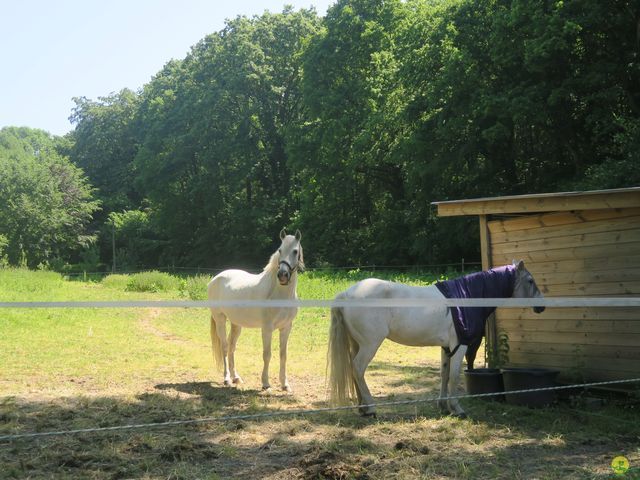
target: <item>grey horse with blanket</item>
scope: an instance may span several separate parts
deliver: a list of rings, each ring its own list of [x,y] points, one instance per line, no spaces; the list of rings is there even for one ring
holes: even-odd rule
[[[534,279],[524,266],[524,261],[424,287],[413,286],[374,279],[363,280],[336,296],[336,300],[397,299],[419,299],[434,300],[422,306],[365,307],[359,306],[332,307],[327,369],[329,374],[330,397],[332,404],[344,404],[350,399],[357,400],[362,416],[375,415],[374,401],[364,378],[366,369],[384,340],[388,339],[400,344],[411,346],[442,346],[441,363],[441,385],[440,398],[457,395],[460,371],[463,359],[468,352],[471,366],[483,335],[486,320],[496,307],[447,307],[442,300],[446,298],[543,298]],[[467,416],[457,400],[452,398],[440,403],[440,407],[457,416]],[[536,313],[543,311],[545,307],[533,307]]]

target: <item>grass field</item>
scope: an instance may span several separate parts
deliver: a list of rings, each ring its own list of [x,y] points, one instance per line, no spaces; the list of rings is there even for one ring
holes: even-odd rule
[[[610,397],[608,405],[596,411],[573,407],[566,402],[545,410],[532,410],[492,402],[462,401],[471,418],[462,420],[441,415],[433,404],[380,409],[378,419],[363,419],[351,412],[201,424],[197,426],[87,434],[0,443],[0,478],[191,479],[246,478],[371,479],[402,478],[612,478],[611,459],[624,454],[635,468],[640,466],[640,425],[637,402],[632,398]],[[324,309],[302,309],[296,319],[289,343],[289,377],[294,393],[260,392],[261,343],[259,330],[242,330],[236,360],[245,383],[236,389],[221,386],[222,373],[214,371],[210,352],[207,311],[198,309],[72,309],[31,310],[1,309],[0,314],[0,434],[61,430],[321,407],[325,407],[325,360],[329,315]],[[100,282],[67,281],[55,273],[0,269],[0,301],[55,300],[181,299],[202,298],[207,278],[167,279],[160,275],[137,278],[113,275]],[[372,393],[379,399],[412,399],[437,395],[439,352],[437,348],[409,348],[385,342],[367,372]],[[309,272],[301,276],[298,290],[300,298],[329,298],[367,274],[360,272],[333,273]],[[422,285],[435,281],[434,275],[385,275],[393,280]],[[272,384],[277,385],[277,335],[274,335],[274,356],[271,369]],[[626,478],[639,478],[633,469]]]

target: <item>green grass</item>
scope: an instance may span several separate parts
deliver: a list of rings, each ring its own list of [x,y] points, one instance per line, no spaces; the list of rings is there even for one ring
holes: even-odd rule
[[[0,360],[7,379],[2,385],[4,395],[15,395],[26,392],[54,395],[58,392],[72,395],[78,392],[98,392],[102,389],[126,390],[140,383],[151,384],[164,372],[180,370],[181,374],[205,380],[218,380],[219,373],[213,371],[209,350],[209,312],[205,309],[97,309],[6,309],[2,311],[2,335],[0,339]],[[132,275],[109,275],[100,282],[65,281],[61,275],[50,272],[36,272],[17,269],[0,270],[0,301],[128,300],[206,298],[206,287],[209,277],[201,275],[184,279],[157,272],[150,272]],[[289,344],[289,375],[324,375],[329,313],[326,309],[301,309],[296,319]],[[367,274],[361,272],[348,272],[333,275],[326,272],[310,272],[299,277],[299,297],[310,299],[328,299]],[[249,385],[257,386],[262,366],[261,335],[259,329],[245,329],[241,335],[239,370]],[[424,349],[413,349],[384,344],[379,356],[382,362],[409,362],[414,358],[425,361]],[[276,332],[273,345],[272,379],[276,382],[278,359],[278,336]],[[415,284],[426,284],[435,280],[431,274],[402,279]],[[110,373],[115,371],[128,373],[113,377]]]
[[[371,479],[402,478],[611,478],[610,462],[616,455],[625,455],[634,467],[640,465],[637,405],[617,399],[593,415],[562,405],[543,410],[533,410],[501,404],[467,400],[463,402],[471,418],[463,421],[440,415],[433,403],[397,408],[381,408],[378,420],[364,419],[351,412],[160,429],[73,436],[0,444],[0,478],[175,478],[367,478]],[[245,328],[238,343],[237,364],[246,384],[234,389],[221,387],[221,373],[213,369],[209,341],[209,317],[207,309],[1,309],[0,314],[0,433],[59,430],[320,407],[325,406],[325,360],[329,317],[327,309],[300,309],[289,342],[289,377],[295,393],[260,392],[262,360],[260,331]],[[67,281],[56,273],[0,269],[0,301],[53,300],[110,300],[203,298],[207,276],[169,279],[162,291],[130,292],[131,276],[109,276],[101,282]],[[438,348],[411,348],[385,342],[368,370],[367,378],[374,397],[381,399],[412,399],[436,395],[439,383]],[[362,271],[334,273],[314,271],[301,275],[298,292],[301,298],[329,298],[368,274]],[[435,275],[385,273],[384,277],[418,285],[427,285],[436,279]],[[274,353],[271,366],[272,385],[277,386],[277,335],[274,335]]]
[[[7,379],[2,386],[4,395],[14,395],[26,392],[48,394],[99,391],[103,388],[135,383],[142,376],[154,376],[155,369],[175,360],[160,339],[142,337],[139,319],[144,310],[128,309],[5,309],[1,311],[0,360]],[[94,283],[66,282],[59,275],[46,272],[29,272],[18,270],[0,270],[0,282],[5,288],[0,289],[0,301],[130,300],[155,298],[148,294],[132,293]],[[132,372],[130,377],[112,378],[115,371]]]

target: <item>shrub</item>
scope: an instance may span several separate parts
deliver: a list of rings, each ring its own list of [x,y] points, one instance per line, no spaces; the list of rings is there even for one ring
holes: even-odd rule
[[[189,277],[185,280],[184,284],[184,288],[183,295],[187,297],[192,300],[207,300],[207,285],[211,277],[207,275],[197,275],[195,276]]]
[[[122,290],[126,290],[128,285],[129,279],[129,275],[119,274],[110,274],[103,279],[101,283],[106,287],[114,289]]]
[[[112,235],[115,235],[117,263],[120,269],[131,270],[136,269],[140,265],[157,265],[159,253],[162,243],[159,239],[160,234],[156,230],[148,212],[140,210],[126,210],[128,211],[110,213],[108,220],[103,226],[100,234],[102,254],[102,258],[111,258],[112,240]]]
[[[180,290],[183,285],[183,281],[178,278],[166,273],[155,271],[151,271],[147,272],[142,272],[130,276],[126,288],[127,291],[142,292],[163,292],[175,290]]]

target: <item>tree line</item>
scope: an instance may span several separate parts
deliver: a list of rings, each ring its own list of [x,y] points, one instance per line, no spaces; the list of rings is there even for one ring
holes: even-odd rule
[[[338,0],[322,18],[313,10],[291,10],[229,20],[225,28],[202,39],[183,60],[172,60],[138,91],[124,90],[95,100],[76,97],[71,119],[76,128],[62,139],[27,129],[3,129],[0,137],[0,257],[9,263],[50,264],[57,262],[110,263],[114,238],[121,267],[261,265],[274,247],[278,230],[284,226],[301,229],[309,263],[317,265],[421,264],[478,258],[476,219],[438,219],[430,201],[475,197],[640,185],[640,6],[637,1],[421,0]],[[19,181],[22,165],[41,176]]]

